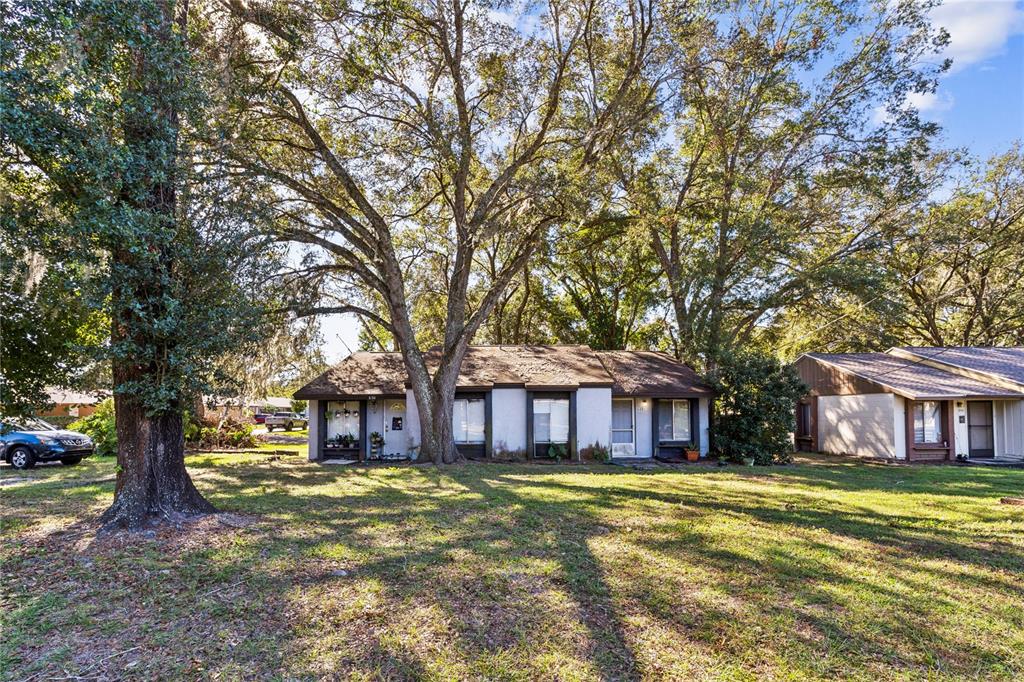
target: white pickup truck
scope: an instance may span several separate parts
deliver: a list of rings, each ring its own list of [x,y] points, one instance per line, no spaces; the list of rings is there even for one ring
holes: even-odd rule
[[[300,415],[293,412],[276,412],[272,415],[268,415],[264,422],[268,432],[272,431],[276,428],[281,428],[288,432],[296,429],[302,430],[308,427],[308,419]]]

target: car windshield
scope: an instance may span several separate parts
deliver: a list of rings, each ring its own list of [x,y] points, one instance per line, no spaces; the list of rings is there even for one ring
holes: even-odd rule
[[[4,425],[13,430],[24,431],[54,431],[58,429],[44,420],[29,417],[16,420],[5,421]]]

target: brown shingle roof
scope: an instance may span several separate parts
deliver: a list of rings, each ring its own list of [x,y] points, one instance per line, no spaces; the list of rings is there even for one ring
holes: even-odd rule
[[[458,386],[465,388],[491,388],[495,386],[524,386],[528,388],[572,388],[591,386],[613,387],[614,392],[626,395],[694,396],[712,394],[692,370],[663,353],[615,351],[606,357],[584,345],[562,345],[550,346],[533,345],[529,346],[470,346],[460,370]],[[407,383],[407,375],[400,353],[357,352],[298,390],[294,396],[299,399],[326,399],[341,396],[403,395]],[[437,350],[433,349],[425,355],[430,369],[436,366]]]
[[[293,396],[298,399],[312,399],[331,398],[339,396],[362,396],[405,395],[406,370],[400,353],[356,352],[298,390]]]
[[[650,351],[597,351],[598,356],[614,379],[613,394],[659,397],[705,397],[714,395],[712,389],[704,383],[695,371],[666,353]]]
[[[953,399],[975,397],[1024,397],[1023,394],[886,353],[846,353],[832,354],[808,353],[807,356],[828,364],[911,399]]]
[[[965,369],[1004,379],[1024,387],[1024,347],[903,347],[899,350],[931,361]]]

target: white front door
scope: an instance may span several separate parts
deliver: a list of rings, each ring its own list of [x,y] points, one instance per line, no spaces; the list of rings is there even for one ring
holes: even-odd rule
[[[405,400],[393,399],[387,399],[384,406],[384,442],[383,454],[387,457],[402,457],[406,455],[407,437],[406,431],[407,427],[406,420],[406,405]]]
[[[612,457],[635,457],[635,434],[634,403],[632,399],[612,399]]]

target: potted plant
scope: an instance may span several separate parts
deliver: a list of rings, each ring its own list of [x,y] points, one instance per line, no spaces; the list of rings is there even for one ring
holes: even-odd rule
[[[695,449],[691,448],[686,448],[685,453],[686,457],[689,462],[697,462],[699,459],[699,451]]]
[[[369,437],[370,444],[374,455],[380,456],[379,455],[384,445],[384,437],[378,432],[372,432]]]

